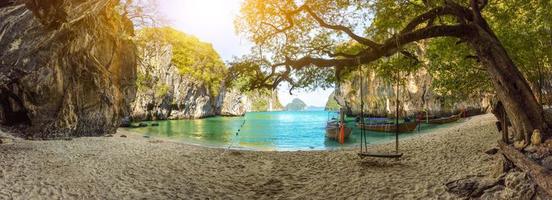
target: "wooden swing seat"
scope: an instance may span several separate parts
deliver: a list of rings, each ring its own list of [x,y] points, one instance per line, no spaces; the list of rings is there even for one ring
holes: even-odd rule
[[[403,153],[388,153],[370,152],[366,152],[362,153],[358,153],[358,156],[362,158],[367,157],[371,157],[388,158],[397,158],[402,157]]]

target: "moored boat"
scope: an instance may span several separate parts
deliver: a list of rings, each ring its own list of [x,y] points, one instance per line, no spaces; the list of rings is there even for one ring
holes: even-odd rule
[[[330,138],[331,139],[338,139],[340,129],[339,126],[327,126],[326,129],[326,137]],[[344,139],[347,139],[350,135],[352,131],[352,129],[348,127],[345,126],[344,129]]]
[[[334,117],[333,117],[327,121],[325,131],[326,129],[326,137],[332,139],[334,139],[340,141],[340,143],[343,143],[345,138],[346,140],[350,135],[352,131],[352,129],[348,127],[347,126],[345,122],[345,113],[344,111],[340,109],[339,113],[338,111],[339,116],[339,120],[338,120]],[[340,140],[340,130],[341,126],[339,125],[342,125],[344,129],[344,134],[342,140]]]
[[[429,119],[428,122],[430,124],[444,124],[454,122],[460,119],[460,115],[462,114],[456,114],[458,115],[453,115],[448,117],[444,117],[433,119]]]
[[[367,124],[357,123],[357,127],[366,130],[380,132],[390,132],[392,133],[396,131],[396,125],[391,123],[381,124]],[[398,132],[402,133],[405,132],[411,132],[415,130],[418,124],[417,122],[413,121],[413,122],[398,123]]]
[[[334,120],[331,120],[327,122],[327,126],[338,126],[338,121]]]

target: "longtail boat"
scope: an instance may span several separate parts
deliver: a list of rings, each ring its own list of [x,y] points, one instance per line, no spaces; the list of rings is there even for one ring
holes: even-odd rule
[[[387,132],[394,133],[396,129],[396,125],[391,123],[381,124],[367,124],[357,123],[357,127],[366,130],[380,132]],[[405,132],[411,132],[415,130],[417,126],[417,122],[413,121],[414,122],[407,122],[398,124],[398,132],[402,133]]]
[[[460,119],[460,117],[462,113],[459,114],[455,115],[453,115],[448,117],[444,117],[433,119],[429,119],[428,122],[430,124],[444,124],[454,122]]]
[[[344,139],[347,139],[350,135],[352,131],[352,129],[348,127],[347,126],[345,122],[344,124],[345,118],[345,112],[343,112],[340,108],[339,117],[339,122],[337,119],[333,118],[328,120],[325,130],[326,130],[326,137],[330,138],[331,139],[339,140],[340,123],[341,124],[342,124],[344,128]]]
[[[328,125],[326,128],[326,137],[330,138],[331,139],[336,139],[337,141],[339,134],[339,126],[334,126]],[[347,139],[350,135],[352,131],[352,129],[346,126],[344,128],[344,138]]]

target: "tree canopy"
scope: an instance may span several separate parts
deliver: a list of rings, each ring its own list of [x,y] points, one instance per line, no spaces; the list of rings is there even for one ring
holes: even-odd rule
[[[243,75],[250,77],[250,85],[256,87],[272,87],[281,82],[287,82],[296,87],[330,87],[339,75],[355,69],[355,65],[362,64],[377,69],[382,77],[390,77],[397,70],[411,72],[425,66],[435,77],[434,87],[443,92],[453,90],[457,94],[473,90],[491,90],[491,85],[476,57],[473,49],[457,38],[440,38],[432,40],[423,40],[431,37],[448,36],[457,36],[462,33],[462,23],[456,23],[456,16],[447,14],[454,12],[469,12],[470,1],[414,0],[397,1],[390,0],[355,1],[343,0],[334,1],[322,0],[291,1],[287,0],[272,1],[246,0],[242,7],[241,14],[236,21],[236,26],[240,33],[256,45],[251,54],[234,62],[237,71],[248,71]],[[537,0],[508,0],[485,2],[487,8],[483,14],[488,20],[490,25],[512,55],[513,59],[523,72],[531,78],[535,77],[537,67],[550,68],[551,49],[550,16],[552,15],[549,1]],[[424,55],[420,55],[419,48],[424,48]],[[397,51],[400,56],[392,56]],[[382,57],[387,59],[377,60]]]
[[[427,67],[438,81],[436,85],[445,90],[455,90],[460,94],[478,90],[485,90],[492,85],[497,97],[503,104],[517,133],[524,134],[527,141],[534,129],[548,129],[543,116],[543,111],[532,90],[532,72],[551,67],[549,51],[551,44],[550,0],[511,0],[499,1],[477,0],[372,0],[365,1],[349,0],[306,0],[302,1],[284,0],[267,1],[263,0],[246,0],[236,21],[237,30],[256,45],[251,54],[235,62],[233,72],[246,72],[251,87],[274,87],[285,81],[295,87],[327,87],[329,82],[339,80],[342,74],[362,66],[379,68],[383,75],[393,76],[393,71],[409,71],[421,66]],[[523,40],[533,40],[526,44]]]

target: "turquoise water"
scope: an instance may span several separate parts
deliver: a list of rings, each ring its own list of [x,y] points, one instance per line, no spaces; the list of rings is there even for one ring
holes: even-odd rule
[[[126,128],[126,130],[153,137],[160,137],[182,142],[187,143],[215,147],[225,147],[258,150],[275,150],[279,151],[302,150],[322,150],[355,147],[359,146],[360,136],[360,130],[355,127],[355,123],[353,119],[348,119],[348,126],[353,128],[353,132],[343,145],[333,140],[325,138],[325,126],[328,119],[328,112],[324,111],[282,111],[280,112],[254,112],[248,113],[243,117],[216,117],[203,119],[189,120],[180,120],[158,121],[159,126],[151,126],[140,128]],[[367,139],[370,144],[383,143],[395,140],[394,134],[373,132],[370,132]],[[406,133],[400,134],[400,138],[408,137],[428,132],[429,130],[438,127],[422,124],[420,130],[410,133]]]

